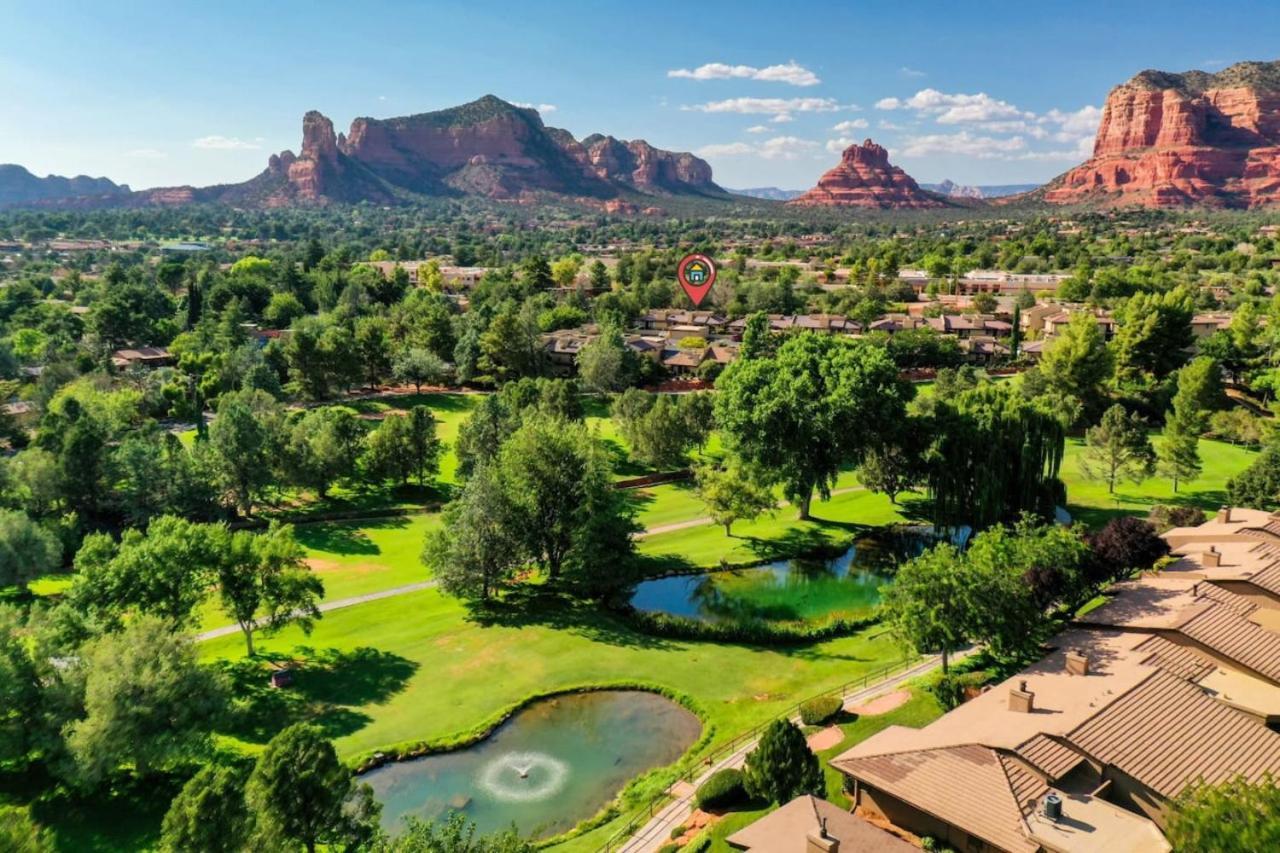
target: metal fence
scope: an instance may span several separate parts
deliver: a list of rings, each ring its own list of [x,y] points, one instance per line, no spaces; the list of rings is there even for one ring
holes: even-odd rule
[[[822,697],[836,695],[843,699],[850,694],[859,692],[908,670],[924,661],[923,657],[919,656],[905,659],[869,672],[862,677],[802,699],[778,715],[789,719],[798,715],[801,705]],[[684,770],[675,780],[692,783],[698,776],[758,737],[773,719],[759,724],[720,745]],[[665,791],[652,798],[598,848],[598,853],[610,853],[625,844],[639,827],[651,820],[655,814],[668,804],[670,796]]]

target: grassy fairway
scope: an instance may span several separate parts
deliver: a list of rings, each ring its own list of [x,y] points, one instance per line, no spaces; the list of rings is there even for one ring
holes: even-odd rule
[[[1087,481],[1081,474],[1079,459],[1084,448],[1083,439],[1069,438],[1061,468],[1061,477],[1067,486],[1068,510],[1074,518],[1091,526],[1099,526],[1116,515],[1145,514],[1155,504],[1174,504],[1196,506],[1206,510],[1214,510],[1226,502],[1226,481],[1249,465],[1258,452],[1217,441],[1200,440],[1199,451],[1202,462],[1202,475],[1194,481],[1181,484],[1176,495],[1169,481],[1162,477],[1154,477],[1135,484],[1126,480],[1117,484],[1115,494],[1108,494],[1106,483]]]
[[[432,589],[328,613],[309,638],[292,628],[259,643],[265,652],[293,654],[297,646],[311,649],[300,654],[314,662],[298,679],[297,694],[308,701],[301,713],[316,714],[345,757],[415,741],[440,739],[466,732],[527,695],[595,683],[630,680],[660,685],[692,697],[723,739],[774,715],[801,698],[858,677],[901,656],[882,628],[806,647],[770,649],[666,640],[643,635],[592,608],[534,608],[530,615],[505,615],[486,623],[473,618],[464,605]],[[235,636],[200,645],[204,659],[241,659],[244,644]],[[244,739],[257,744],[291,721],[289,713],[273,713],[256,728],[236,732]]]

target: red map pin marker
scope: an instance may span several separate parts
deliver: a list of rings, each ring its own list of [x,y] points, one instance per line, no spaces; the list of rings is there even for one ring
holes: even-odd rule
[[[680,261],[677,270],[677,278],[682,288],[696,308],[704,300],[715,281],[717,272],[714,262],[704,254],[689,254]]]

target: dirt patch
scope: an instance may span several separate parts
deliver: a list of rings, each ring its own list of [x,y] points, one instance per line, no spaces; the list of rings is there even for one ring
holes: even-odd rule
[[[874,716],[884,714],[896,709],[907,703],[910,699],[912,694],[909,690],[901,690],[882,695],[862,704],[851,706],[846,706],[845,710],[860,716]]]
[[[807,738],[807,743],[811,751],[818,752],[834,747],[844,740],[844,733],[839,727],[833,725],[814,733]]]
[[[375,563],[366,563],[346,564],[333,560],[321,558],[308,558],[304,561],[316,573],[334,572],[339,570],[352,574],[367,574],[386,570],[386,566]]]
[[[685,830],[683,834],[672,839],[672,842],[681,847],[691,842],[706,828],[719,821],[723,817],[700,810],[695,810],[683,824]]]

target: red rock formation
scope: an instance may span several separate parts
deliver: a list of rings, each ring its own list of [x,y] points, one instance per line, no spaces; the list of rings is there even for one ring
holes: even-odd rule
[[[922,190],[915,181],[900,168],[890,165],[887,150],[868,139],[861,145],[852,145],[843,152],[841,162],[822,176],[814,188],[786,203],[790,205],[877,208],[935,208],[945,206],[943,199]]]
[[[1253,207],[1280,202],[1280,63],[1240,63],[1217,74],[1144,72],[1109,93],[1091,159],[1049,183],[1043,193],[1046,201],[1064,204],[1087,203],[1157,207],[1199,204],[1233,207]]]

